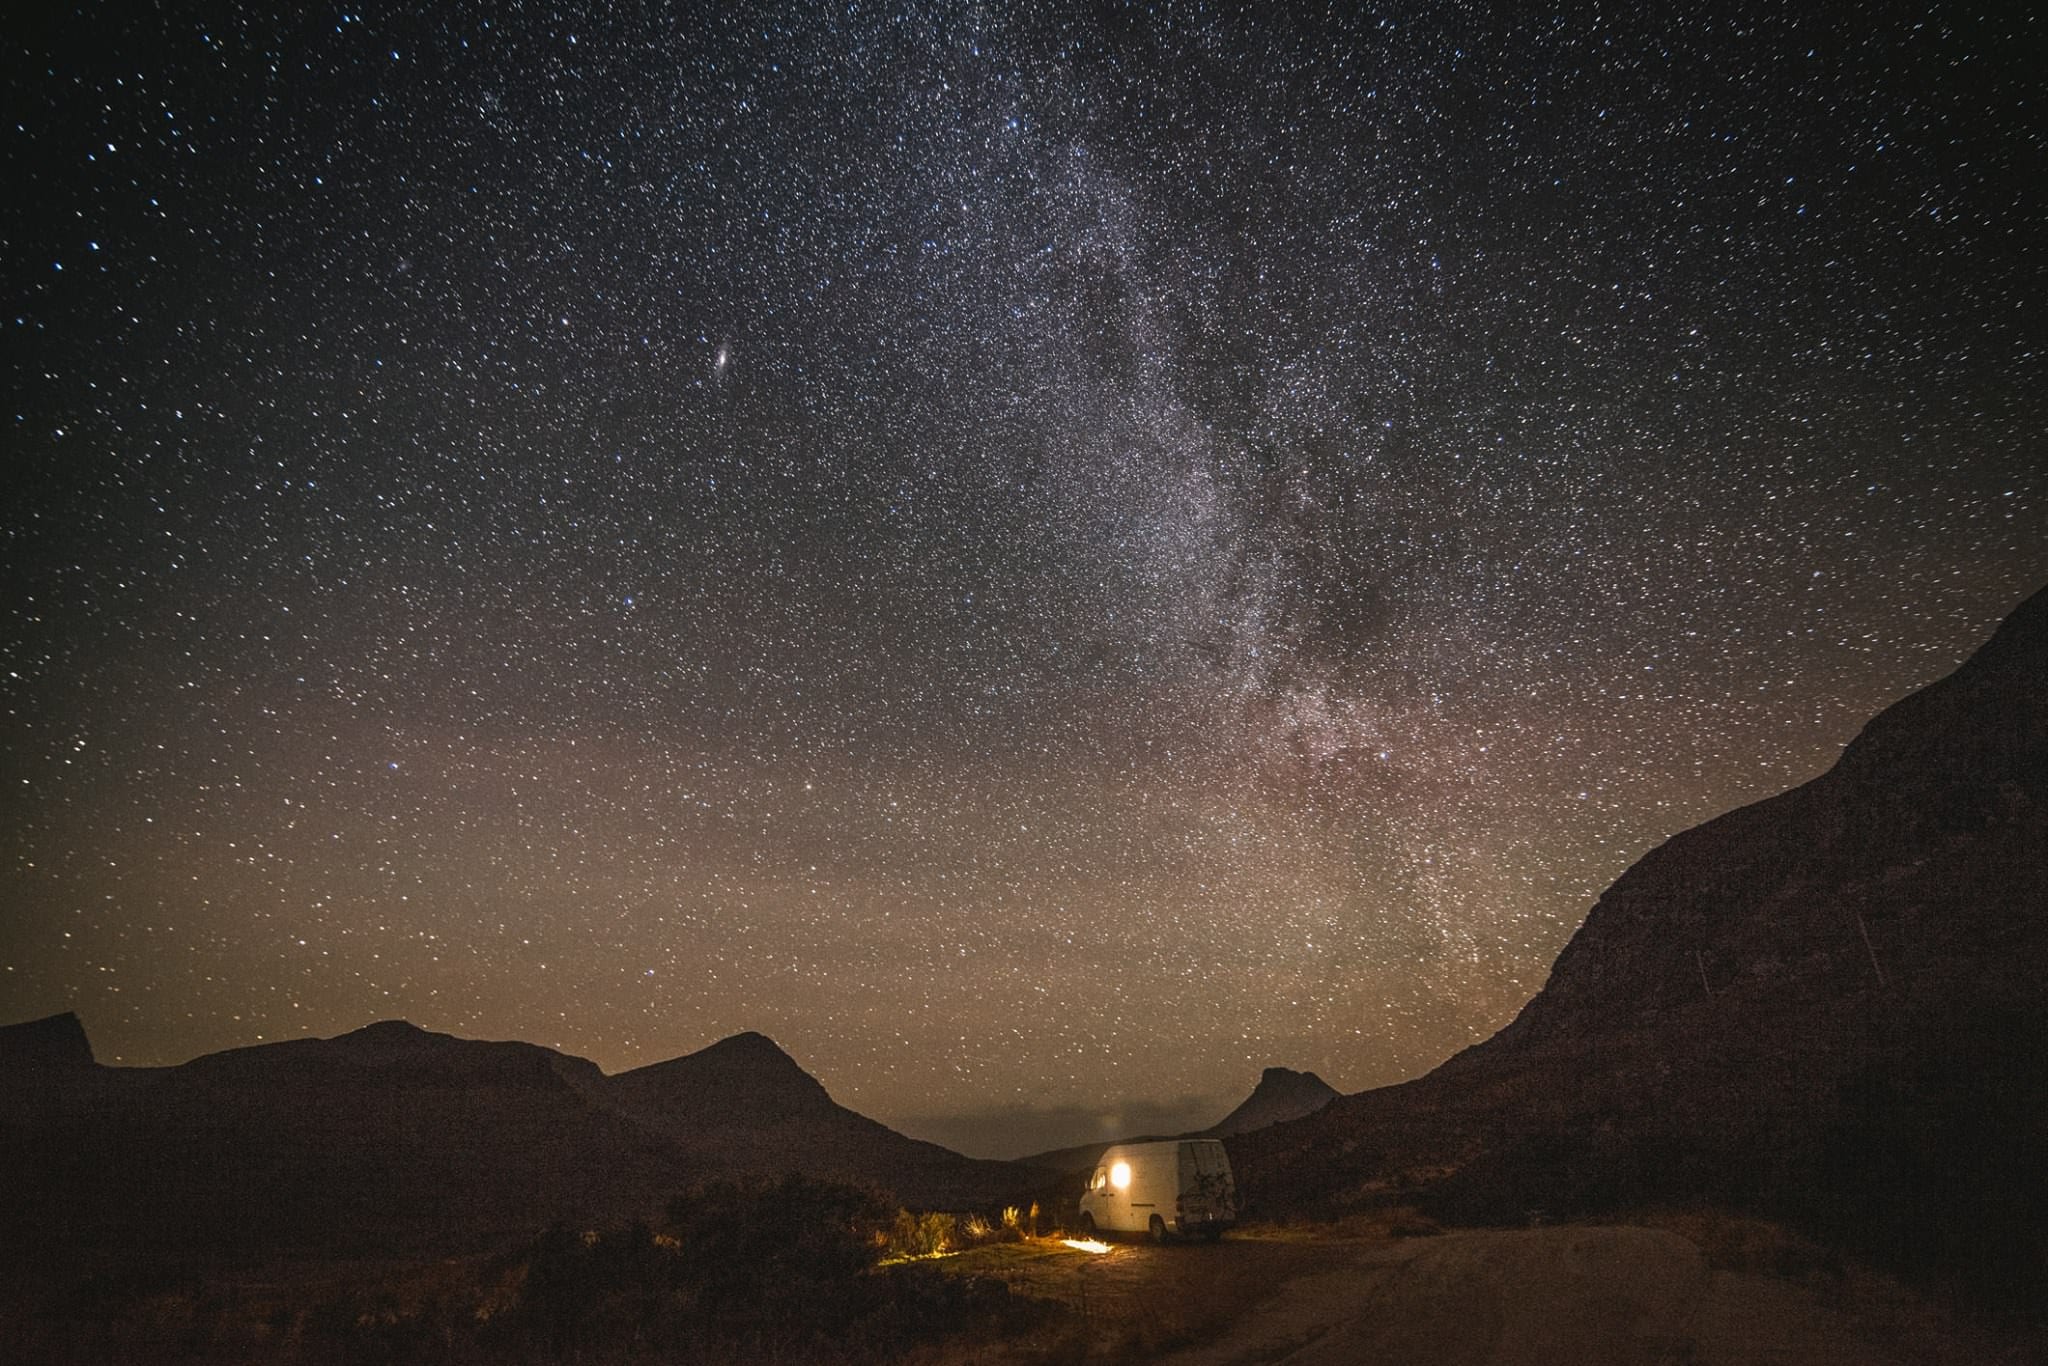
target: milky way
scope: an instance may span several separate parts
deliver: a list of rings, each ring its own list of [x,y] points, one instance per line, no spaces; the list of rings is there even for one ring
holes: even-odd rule
[[[556,1044],[616,1070],[762,1029],[859,1110],[981,1153],[1213,1121],[1272,1063],[1314,1069],[1345,1091],[1411,1077],[1511,1019],[1606,883],[1670,833],[1819,773],[1870,713],[1953,667],[2048,570],[2040,23],[1922,6],[1811,20],[1797,7],[1335,7],[1335,17],[1126,5],[1063,21],[1023,7],[886,4],[614,14],[570,6],[94,11],[9,35],[4,156],[7,373],[1,980],[9,1018],[76,1008],[105,1060],[144,1063],[401,1016],[435,1029]]]

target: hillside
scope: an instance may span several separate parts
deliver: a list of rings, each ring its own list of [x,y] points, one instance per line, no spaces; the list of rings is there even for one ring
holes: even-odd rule
[[[2048,1195],[2035,1156],[2048,1141],[2048,1090],[2039,1083],[2048,1032],[2048,590],[2026,601],[1956,673],[1893,705],[1869,724],[1826,775],[1679,835],[1641,859],[1599,899],[1538,994],[1508,1027],[1417,1081],[1341,1099],[1315,1117],[1233,1142],[1247,1186],[1268,1209],[1356,1206],[1420,1185],[1441,1212],[1485,1220],[1703,1199],[1772,1211],[1905,1266],[1941,1267],[1977,1281],[2044,1280]]]
[[[334,1038],[272,1043],[207,1055],[176,1068],[136,1069],[98,1066],[75,1017],[62,1016],[0,1031],[0,1165],[22,1177],[0,1188],[0,1231],[15,1254],[148,1257],[169,1262],[232,1261],[281,1253],[345,1257],[439,1254],[483,1248],[530,1235],[554,1221],[618,1221],[652,1213],[674,1193],[707,1178],[791,1172],[868,1181],[919,1207],[982,1203],[1029,1193],[1030,1174],[909,1139],[836,1105],[789,1057],[760,1035],[743,1035],[684,1058],[610,1078],[589,1061],[530,1044],[469,1041],[389,1020]]]
[[[1282,1067],[1268,1067],[1263,1073],[1252,1094],[1219,1122],[1200,1132],[1204,1137],[1228,1137],[1250,1132],[1316,1113],[1340,1094],[1313,1072],[1300,1072]]]
[[[95,1062],[89,1040],[77,1015],[66,1012],[36,1020],[0,1027],[0,1075],[50,1069],[72,1069],[92,1066]]]
[[[1012,1164],[968,1158],[935,1144],[911,1139],[833,1102],[823,1087],[764,1035],[743,1032],[698,1052],[610,1077],[593,1093],[611,1108],[676,1146],[695,1168],[734,1174],[774,1174],[790,1170],[884,1186],[923,1206],[959,1207],[1025,1197],[1033,1181]]]

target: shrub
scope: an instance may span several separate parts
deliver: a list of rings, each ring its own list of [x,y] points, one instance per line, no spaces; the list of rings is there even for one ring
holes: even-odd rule
[[[798,1296],[819,1295],[821,1311],[837,1298],[837,1289],[878,1261],[884,1244],[876,1235],[888,1228],[888,1204],[873,1190],[790,1175],[773,1182],[716,1182],[674,1199],[668,1209],[668,1234],[674,1238],[680,1277],[712,1311],[746,1316],[769,1300],[782,1307]]]
[[[891,1256],[905,1259],[935,1256],[951,1250],[957,1241],[958,1225],[953,1215],[937,1211],[918,1216],[906,1210],[899,1210],[892,1225],[887,1247]]]

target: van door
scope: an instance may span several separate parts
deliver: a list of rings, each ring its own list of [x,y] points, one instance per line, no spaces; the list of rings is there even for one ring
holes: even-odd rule
[[[1109,1182],[1109,1170],[1107,1165],[1098,1165],[1081,1197],[1079,1204],[1081,1212],[1090,1218],[1096,1229],[1107,1230],[1114,1227],[1109,1215],[1108,1203],[1113,1194]]]
[[[1214,1140],[1183,1141],[1180,1148],[1181,1190],[1183,1207],[1189,1218],[1210,1221],[1235,1221],[1234,1184],[1226,1150],[1221,1142]]]

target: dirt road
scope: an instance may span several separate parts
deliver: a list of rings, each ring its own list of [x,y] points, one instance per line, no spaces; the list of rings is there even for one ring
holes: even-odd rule
[[[1714,1268],[1696,1243],[1670,1230],[1632,1226],[1565,1226],[1525,1230],[1452,1232],[1430,1237],[1365,1239],[1238,1236],[1214,1246],[1119,1245],[1105,1255],[1069,1254],[1041,1259],[1018,1279],[1018,1289],[1059,1298],[1082,1310],[1100,1352],[1194,1366],[1284,1362],[1294,1366],[1379,1362],[1418,1366],[1732,1366],[1742,1363],[1854,1366],[1993,1362],[2015,1356],[1950,1325],[1926,1303],[1882,1279],[1865,1275],[1784,1277]]]
[[[1926,1360],[1922,1354],[1898,1355],[1809,1291],[1784,1281],[1711,1270],[1697,1246],[1673,1232],[1635,1227],[1569,1227],[1506,1232],[1471,1232],[1393,1243],[1359,1252],[1340,1266],[1287,1281],[1272,1300],[1236,1321],[1217,1340],[1166,1358],[1183,1366],[1281,1360],[1296,1366],[1375,1361],[1471,1366],[1549,1366],[1553,1363],[1799,1363],[1803,1366],[1841,1366]]]

